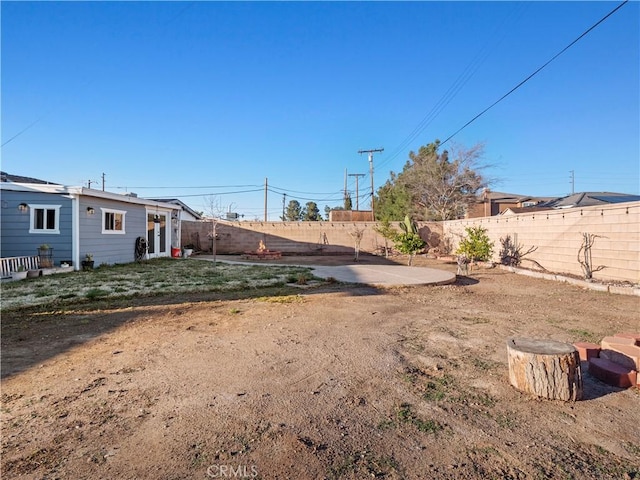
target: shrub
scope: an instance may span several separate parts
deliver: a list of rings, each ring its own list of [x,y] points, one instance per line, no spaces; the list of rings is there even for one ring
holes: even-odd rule
[[[486,234],[487,230],[479,226],[477,227],[468,227],[465,229],[466,237],[462,239],[456,251],[457,254],[463,255],[473,261],[486,261],[490,259],[493,252],[494,243],[489,238]]]

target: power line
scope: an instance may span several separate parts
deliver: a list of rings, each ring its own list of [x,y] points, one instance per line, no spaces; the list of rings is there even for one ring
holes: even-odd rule
[[[449,88],[427,114],[407,137],[392,151],[393,153],[378,165],[379,168],[387,164],[394,159],[430,125],[457,95],[473,76],[479,68],[490,55],[490,45],[487,41],[478,53],[465,68]],[[511,15],[507,15],[491,35],[493,39],[497,34],[510,19]],[[504,35],[496,42],[496,46],[504,39]],[[518,14],[522,13],[522,5]]]
[[[629,1],[625,0],[623,2],[602,18],[583,33],[549,60],[508,92],[482,111],[442,142],[441,145],[445,144],[464,129],[492,108],[510,95],[531,79],[552,62],[599,25]]]
[[[259,188],[263,185],[251,184],[246,184],[244,185],[215,185],[193,186],[117,186],[112,188],[121,189],[179,189],[199,189],[222,188],[243,188],[254,187]]]

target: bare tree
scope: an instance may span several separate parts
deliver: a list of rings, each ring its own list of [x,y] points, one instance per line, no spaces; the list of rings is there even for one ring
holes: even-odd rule
[[[205,213],[211,223],[211,227],[210,231],[206,236],[211,239],[211,246],[213,257],[213,264],[215,269],[216,264],[217,246],[217,226],[224,212],[224,209],[219,199],[214,195],[209,195],[204,197]]]
[[[591,280],[593,277],[593,273],[606,268],[606,266],[602,265],[594,268],[593,266],[591,249],[595,242],[595,238],[605,238],[598,235],[586,233],[582,233],[583,241],[579,249],[578,256],[578,261],[582,268],[586,280]]]
[[[360,229],[356,228],[348,234],[354,239],[354,261],[358,261],[359,260],[359,256],[360,244],[363,237],[364,232],[364,228]]]
[[[524,252],[524,246],[518,243],[517,238],[512,240],[511,236],[508,235],[500,240],[502,247],[499,253],[500,260],[503,265],[518,267],[521,263],[525,256],[537,250],[537,246],[533,246]]]

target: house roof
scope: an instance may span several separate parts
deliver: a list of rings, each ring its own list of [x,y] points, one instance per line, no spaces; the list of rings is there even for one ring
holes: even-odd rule
[[[529,201],[541,202],[550,200],[554,197],[535,197],[528,195],[516,194],[512,193],[500,192],[488,190],[488,191],[483,192],[478,195],[478,200],[482,202],[485,198],[485,196],[493,202],[491,203],[515,203]]]
[[[134,196],[115,193],[82,187],[66,186],[56,184],[26,183],[0,182],[0,190],[49,193],[52,194],[87,196],[117,201],[125,203],[138,204],[173,210],[177,209],[175,204],[160,202],[155,200],[139,198]]]
[[[554,208],[584,207],[627,202],[640,201],[640,195],[636,195],[620,193],[606,192],[581,192],[559,198],[546,202],[539,206],[546,206]]]
[[[4,172],[0,172],[0,182],[22,183],[39,184],[56,184],[56,183],[30,177],[15,175]]]
[[[184,210],[193,216],[198,219],[202,219],[202,215],[190,208],[190,207],[180,200],[175,198],[172,198],[168,199],[149,199],[156,201],[166,203],[170,203],[176,205],[178,205]]]
[[[510,207],[499,214],[504,215],[524,213],[528,213],[547,210],[551,210],[553,207],[547,207],[535,205],[536,206],[522,207]]]

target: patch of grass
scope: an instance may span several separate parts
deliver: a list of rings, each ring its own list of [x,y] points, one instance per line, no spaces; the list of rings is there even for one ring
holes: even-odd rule
[[[2,311],[55,304],[57,309],[61,305],[70,305],[83,302],[101,300],[108,296],[109,301],[120,301],[135,297],[149,297],[166,294],[222,292],[241,291],[260,288],[265,290],[273,287],[282,286],[288,277],[313,279],[308,268],[293,266],[266,266],[231,265],[220,262],[214,267],[212,262],[194,259],[181,259],[161,258],[138,263],[111,265],[103,265],[91,271],[70,272],[64,275],[51,275],[35,278],[28,282],[7,282],[3,287]]]
[[[304,298],[299,295],[287,295],[285,296],[262,297],[258,297],[256,300],[261,302],[282,304],[299,303],[304,303]]]
[[[433,381],[429,381],[426,386],[426,390],[424,394],[423,393],[423,398],[428,401],[433,401],[437,402],[445,399],[446,395],[444,390],[441,385]]]
[[[106,296],[109,295],[109,291],[102,289],[97,288],[93,288],[85,292],[85,297],[89,299],[93,299]]]
[[[479,317],[464,317],[464,315],[461,319],[463,322],[468,323],[473,325],[480,324],[486,324],[491,322],[487,319]]]
[[[434,420],[424,420],[418,417],[412,409],[411,405],[407,403],[401,404],[399,409],[396,413],[396,417],[400,423],[404,424],[408,423],[415,426],[421,432],[436,434],[444,428],[440,423]]]
[[[34,291],[34,296],[37,297],[45,297],[52,296],[56,295],[56,292],[53,290],[45,289],[41,289],[35,292]]]
[[[472,360],[472,364],[477,368],[484,371],[488,371],[493,369],[500,365],[495,362],[475,357]]]
[[[511,430],[517,426],[516,418],[513,414],[508,413],[504,414],[501,414],[496,417],[496,421],[500,427],[505,428]]]
[[[397,462],[393,457],[387,456],[378,457],[367,450],[360,452],[355,452],[348,455],[331,467],[326,478],[330,479],[351,478],[386,478],[393,474],[392,478],[399,478],[395,475],[401,474],[400,468]]]
[[[569,329],[568,332],[574,337],[574,341],[578,341],[594,343],[597,343],[601,340],[592,332],[587,330],[581,329]]]

